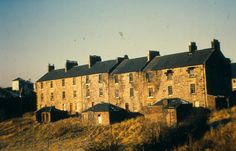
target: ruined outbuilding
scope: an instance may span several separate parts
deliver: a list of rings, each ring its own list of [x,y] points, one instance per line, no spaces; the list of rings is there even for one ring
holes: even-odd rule
[[[82,116],[81,117],[84,124],[99,125],[107,125],[112,124],[118,122],[120,122],[130,117],[130,115],[128,111],[121,108],[117,106],[107,103],[100,103],[82,112]]]
[[[37,111],[36,114],[36,120],[41,123],[46,123],[58,121],[58,120],[63,119],[68,117],[68,112],[59,110],[57,109],[53,106],[49,107],[44,107]]]
[[[152,121],[152,122],[159,123],[163,124],[167,126],[174,126],[184,119],[190,113],[192,108],[192,104],[184,100],[177,98],[172,98],[170,99],[163,99],[151,105],[144,108],[144,114],[145,118],[146,118]]]

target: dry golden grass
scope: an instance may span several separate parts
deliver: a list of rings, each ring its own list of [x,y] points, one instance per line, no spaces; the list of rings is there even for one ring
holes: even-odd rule
[[[120,150],[133,150],[133,148],[145,144],[152,144],[154,139],[158,139],[160,132],[160,128],[158,124],[153,124],[141,117],[114,124],[110,126],[86,126],[82,124],[78,118],[71,118],[48,124],[40,124],[34,121],[34,118],[28,116],[24,116],[26,117],[13,119],[0,123],[0,150],[13,151],[26,150],[48,150],[52,151],[77,150],[107,150],[117,148]],[[230,150],[236,150],[235,144],[236,140],[236,107],[215,112],[214,112],[209,116],[208,124],[211,128],[204,135],[200,140],[193,140],[191,146],[188,144],[178,148],[178,150]]]

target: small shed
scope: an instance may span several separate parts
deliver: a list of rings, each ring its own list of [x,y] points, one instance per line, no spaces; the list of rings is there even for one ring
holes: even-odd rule
[[[55,108],[55,106],[52,106],[48,107],[44,107],[37,111],[36,112],[36,120],[41,123],[47,123],[57,121],[61,119],[67,118],[68,117],[68,113],[67,111],[63,111]]]
[[[129,118],[129,113],[128,111],[124,109],[119,107],[112,104],[106,103],[100,103],[82,112],[82,120],[84,124],[100,125],[107,125],[112,124],[117,122],[121,122],[121,121],[126,119]]]
[[[189,102],[179,98],[166,98],[168,99],[163,99],[159,101],[158,101],[152,105],[145,108],[144,107],[144,112],[145,118],[149,119],[154,122],[162,123],[168,126],[172,126],[176,125],[179,121],[183,120],[190,112],[192,107],[192,103]]]

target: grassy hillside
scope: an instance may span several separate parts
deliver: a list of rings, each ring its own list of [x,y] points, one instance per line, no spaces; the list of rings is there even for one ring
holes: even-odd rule
[[[210,114],[208,121],[204,122],[204,117],[198,116],[203,114],[194,114],[177,128],[167,129],[156,124],[152,124],[141,117],[136,119],[129,120],[109,126],[85,126],[80,123],[79,119],[75,118],[71,118],[48,124],[40,124],[34,121],[30,116],[22,118],[13,119],[0,123],[0,150],[55,150],[135,150],[154,150],[158,149],[161,150],[165,148],[180,150],[203,150],[207,149],[212,150],[236,150],[234,144],[236,141],[236,107],[229,109],[220,111]]]

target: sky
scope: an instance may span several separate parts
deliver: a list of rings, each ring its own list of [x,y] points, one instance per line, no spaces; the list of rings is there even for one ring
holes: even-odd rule
[[[191,41],[195,41],[199,49],[209,48],[213,38],[218,39],[221,43],[221,50],[226,57],[230,58],[232,62],[236,62],[236,48],[235,44],[236,36],[236,0],[133,0],[34,0],[0,0],[0,87],[4,87],[11,86],[11,81],[18,77],[34,82],[47,72],[48,63],[55,64],[56,69],[64,68],[66,60],[77,60],[79,65],[87,64],[89,59],[89,55],[98,55],[102,57],[102,60],[110,60],[126,54],[131,58],[146,56],[148,50],[158,50],[163,55],[181,52],[188,51],[188,46]]]

